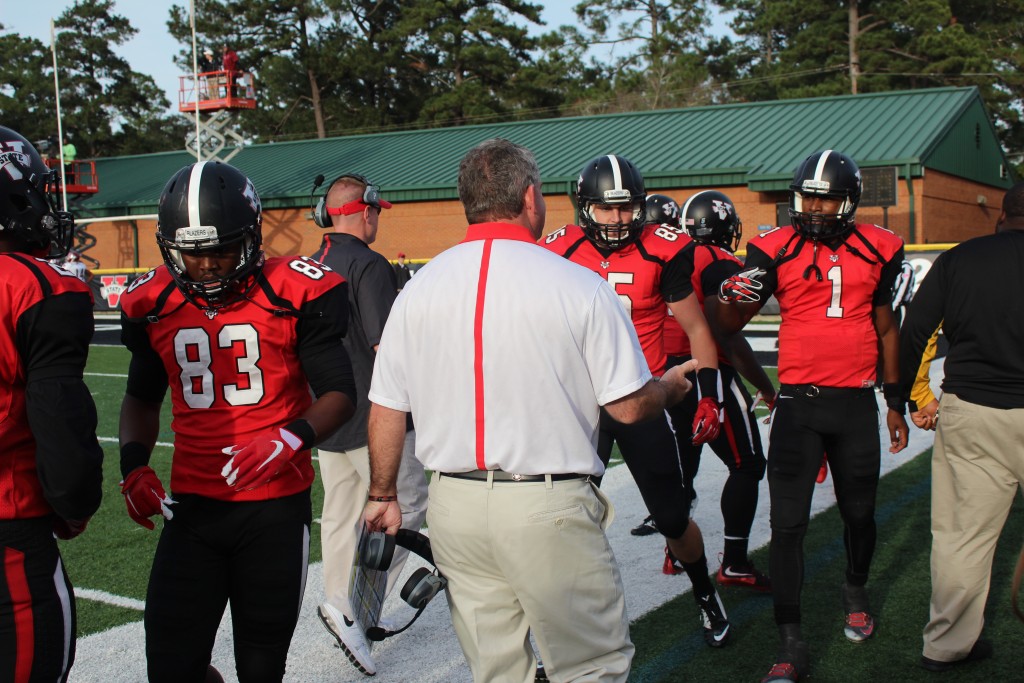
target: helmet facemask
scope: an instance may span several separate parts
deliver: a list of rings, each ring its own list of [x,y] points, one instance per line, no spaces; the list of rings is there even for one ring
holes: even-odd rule
[[[0,235],[7,235],[23,243],[26,249],[41,257],[61,261],[71,248],[74,237],[74,218],[71,213],[58,210],[47,191],[48,186],[55,186],[58,181],[56,171],[47,169],[36,151],[25,141],[22,147],[24,151],[4,151],[0,144],[0,171],[3,171],[0,185]]]
[[[843,236],[854,228],[854,216],[856,209],[856,205],[848,196],[831,194],[806,192],[802,193],[794,191],[791,196],[789,213],[794,227],[801,235],[813,240],[817,240]],[[840,202],[840,206],[836,213],[817,213],[805,210],[805,201],[816,196]]]
[[[170,241],[158,232],[157,239],[162,256],[179,288],[188,300],[201,308],[217,309],[227,306],[246,297],[256,283],[256,274],[263,264],[264,254],[260,248],[259,231],[253,226],[220,240],[216,228],[212,226],[178,228],[175,241]],[[193,279],[189,274],[183,255],[198,257],[211,252],[226,255],[233,248],[238,250],[238,263],[232,271],[222,275],[200,280]]]
[[[581,226],[588,237],[599,247],[612,250],[621,249],[637,239],[640,235],[643,227],[646,222],[645,208],[642,202],[634,202],[631,220],[625,223],[615,222],[599,222],[594,215],[594,206],[615,206],[628,203],[628,197],[626,202],[618,202],[598,203],[588,202],[583,205],[581,216]]]

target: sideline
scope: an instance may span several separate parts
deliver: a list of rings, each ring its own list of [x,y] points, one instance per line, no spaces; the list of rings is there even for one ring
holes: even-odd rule
[[[616,519],[607,532],[620,567],[631,622],[691,588],[686,575],[668,576],[661,574],[664,544],[660,536],[634,537],[628,531],[646,516],[646,510],[626,466],[609,469],[601,488],[614,503]],[[443,599],[434,599],[411,630],[373,646],[373,654],[379,669],[373,680],[386,683],[472,683],[472,678],[459,648]],[[309,567],[305,597],[290,651],[285,679],[289,683],[357,683],[369,680],[352,667],[319,622],[315,610],[323,595],[322,566],[318,563]],[[146,679],[144,652],[144,630],[141,620],[79,639],[77,658],[69,680],[73,683],[135,683]],[[704,533],[710,570],[715,571],[723,545],[721,513],[717,502],[728,471],[715,456],[704,457],[696,484],[699,501],[693,515]],[[883,445],[882,476],[933,446],[934,434],[911,427],[909,444],[902,454],[888,454],[888,435],[878,437]],[[233,663],[230,616],[229,612],[220,626],[212,660],[228,683],[237,683]],[[750,549],[763,547],[769,541],[767,481],[762,481]],[[693,635],[677,641],[678,650],[670,656],[687,658],[704,646],[695,611],[692,619],[681,619],[682,628],[693,628]],[[730,617],[740,628],[762,604],[754,599],[725,605]],[[815,489],[812,516],[836,504],[830,477]],[[386,603],[383,616],[408,621],[408,611],[395,593]],[[424,562],[417,557],[410,557],[398,585]],[[941,375],[941,359],[932,366],[933,385]],[[652,664],[630,675],[639,681]],[[759,423],[765,441],[769,427]],[[882,509],[877,514],[893,514]],[[880,411],[884,405],[878,395]]]

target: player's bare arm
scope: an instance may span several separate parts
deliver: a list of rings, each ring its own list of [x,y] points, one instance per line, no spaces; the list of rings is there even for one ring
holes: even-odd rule
[[[898,361],[899,353],[899,331],[894,314],[889,303],[873,307],[873,321],[879,338],[883,364],[883,389],[889,409],[886,420],[890,436],[890,453],[898,453],[907,447],[908,428],[905,416],[905,400],[900,396],[898,387],[899,377]]]

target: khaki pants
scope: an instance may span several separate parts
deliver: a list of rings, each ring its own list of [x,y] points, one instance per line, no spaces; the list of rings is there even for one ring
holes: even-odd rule
[[[989,408],[965,401],[947,392],[942,398],[932,463],[931,527],[932,531],[930,619],[924,630],[924,656],[940,661],[952,661],[964,658],[980,636],[984,622],[984,610],[989,591],[994,550],[1024,473],[1024,409],[1005,410]]]
[[[528,636],[532,632],[551,681],[625,682],[633,653],[620,573],[602,526],[610,521],[611,505],[607,498],[586,479],[551,482],[493,482],[465,480],[436,475],[431,479],[428,516],[433,555],[440,570],[449,582],[447,593],[455,632],[477,683],[532,683],[536,664]]]
[[[325,600],[351,619],[353,615],[348,602],[348,587],[369,484],[368,447],[340,452],[319,450],[321,477],[325,492],[321,528]],[[398,495],[403,519],[402,528],[419,531],[426,516],[427,486],[423,466],[414,456],[415,439],[413,430],[407,434],[398,476]],[[387,591],[392,590],[408,556],[408,550],[396,547],[388,578]]]

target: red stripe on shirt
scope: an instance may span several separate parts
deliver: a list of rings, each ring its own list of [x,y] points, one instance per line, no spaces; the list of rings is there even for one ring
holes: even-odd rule
[[[16,648],[15,653],[14,678],[15,683],[25,683],[30,680],[35,645],[34,640],[34,626],[31,594],[26,576],[23,553],[12,548],[5,548],[4,569],[8,588],[14,608],[13,613]]]
[[[483,339],[483,319],[486,288],[493,239],[485,239],[483,246],[474,319],[474,375],[475,397],[476,457],[476,463],[479,470],[487,469],[485,459],[485,440],[484,378],[483,373],[484,354]]]

